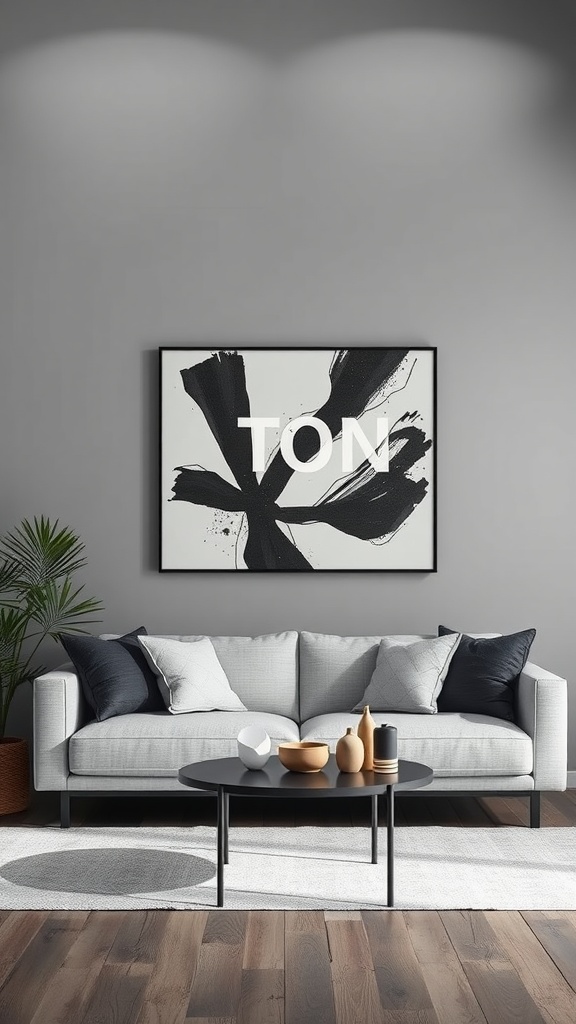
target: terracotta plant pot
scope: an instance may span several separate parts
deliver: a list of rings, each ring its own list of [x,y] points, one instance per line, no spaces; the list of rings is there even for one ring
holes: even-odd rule
[[[0,815],[11,814],[21,812],[29,806],[30,798],[28,744],[26,740],[15,737],[6,737],[0,740]]]

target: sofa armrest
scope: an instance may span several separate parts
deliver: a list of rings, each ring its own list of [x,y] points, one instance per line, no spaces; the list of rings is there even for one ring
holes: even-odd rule
[[[79,680],[70,663],[34,679],[33,687],[34,765],[34,784],[36,790],[66,790],[69,772],[68,749],[68,739],[87,721],[88,715]]]
[[[519,678],[517,700],[518,723],[522,729],[532,737],[534,762],[533,771],[535,789],[564,791],[567,784],[567,684],[566,680],[531,663],[527,663]]]

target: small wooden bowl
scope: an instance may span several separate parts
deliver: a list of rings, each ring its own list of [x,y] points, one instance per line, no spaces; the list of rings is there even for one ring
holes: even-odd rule
[[[320,772],[329,759],[329,747],[327,743],[316,741],[302,741],[285,743],[278,746],[278,757],[284,767],[293,772],[305,773]]]

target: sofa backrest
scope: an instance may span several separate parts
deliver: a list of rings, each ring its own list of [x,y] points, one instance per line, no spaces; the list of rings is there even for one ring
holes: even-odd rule
[[[298,721],[298,634],[295,630],[280,633],[257,636],[210,636],[219,660],[234,691],[249,710],[278,714]],[[165,635],[172,639],[191,642],[201,639],[201,635]]]
[[[378,649],[382,636],[345,636],[300,632],[300,717],[302,721],[324,714],[350,711],[361,699],[375,668]],[[413,636],[415,641],[423,637]]]
[[[375,668],[378,649],[383,636],[342,636],[300,632],[300,720],[305,721],[320,715],[349,711],[361,700]],[[405,639],[415,641],[426,638],[429,634],[405,635]],[[501,635],[493,633],[470,634],[474,636],[493,637]]]

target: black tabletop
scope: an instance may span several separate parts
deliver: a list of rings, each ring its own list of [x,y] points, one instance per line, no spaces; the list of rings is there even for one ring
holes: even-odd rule
[[[179,781],[187,786],[208,790],[218,790],[221,786],[226,792],[247,795],[286,797],[325,797],[364,796],[382,793],[391,784],[397,789],[412,789],[428,785],[433,779],[433,771],[429,766],[400,759],[398,773],[389,775],[368,771],[353,773],[341,773],[338,769],[334,755],[330,755],[329,761],[319,773],[297,773],[286,770],[277,756],[272,756],[262,770],[247,770],[238,757],[207,760],[185,766],[178,773]]]

